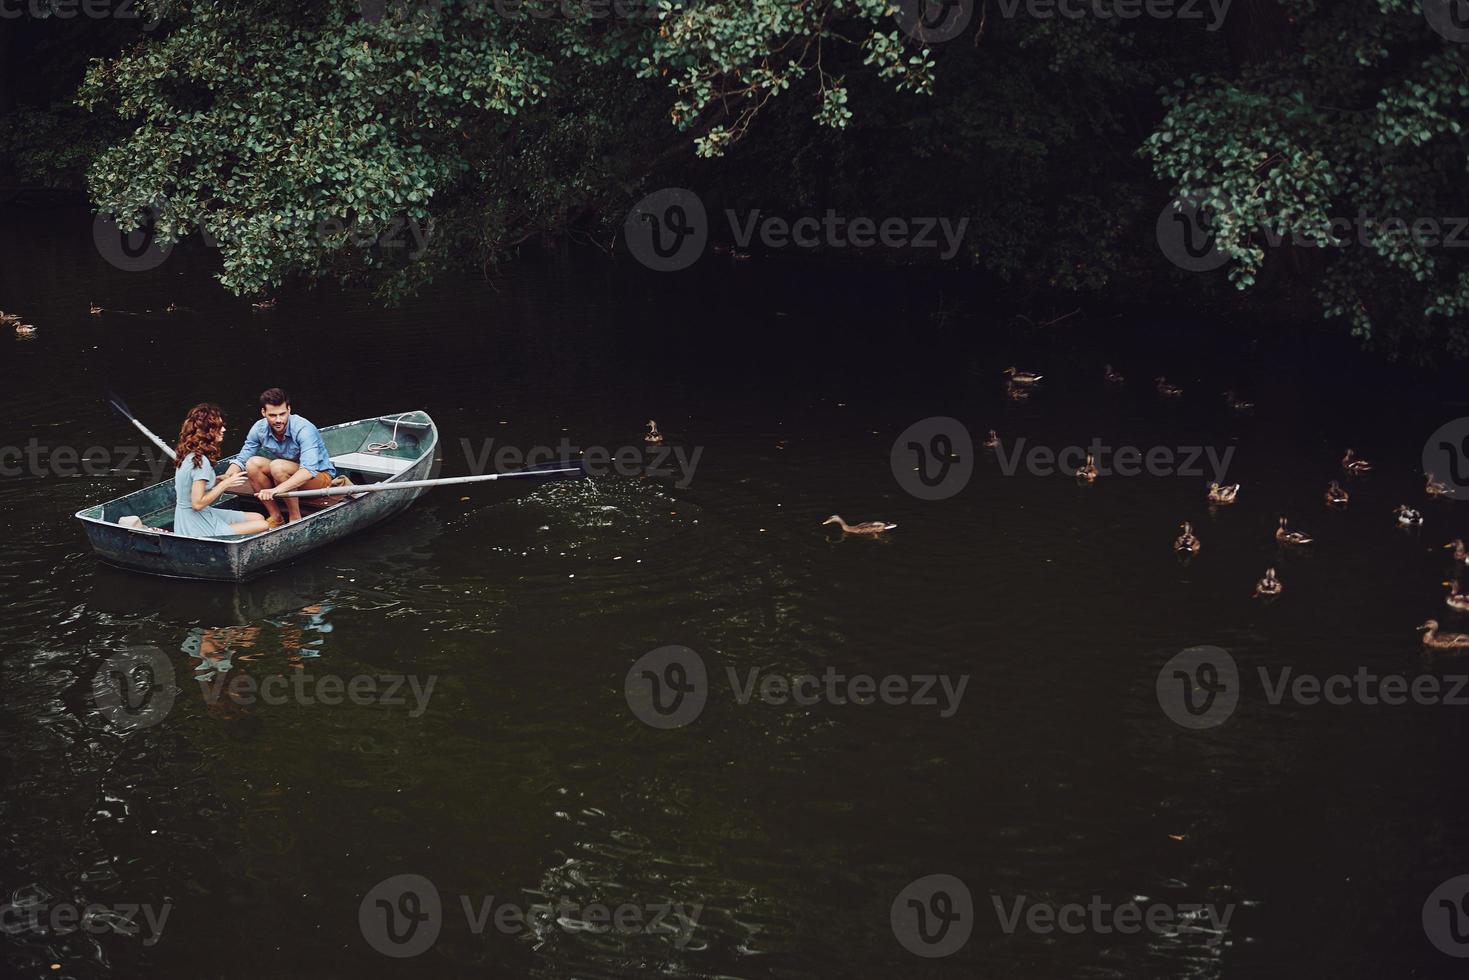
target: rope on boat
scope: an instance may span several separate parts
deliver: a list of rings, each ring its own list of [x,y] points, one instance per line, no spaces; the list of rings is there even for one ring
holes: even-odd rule
[[[396,440],[396,434],[400,423],[406,415],[412,413],[402,413],[394,418],[392,434],[389,441],[369,443],[365,448],[365,452],[371,454],[379,454],[400,448]],[[379,421],[386,421],[385,417],[379,417]]]

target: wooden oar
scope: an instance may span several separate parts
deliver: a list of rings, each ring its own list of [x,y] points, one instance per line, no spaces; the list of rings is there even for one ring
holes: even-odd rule
[[[109,392],[108,399],[110,405],[131,423],[169,458],[174,458],[176,450],[159,437],[144,426],[134,415],[123,400],[113,392]]]
[[[275,494],[276,498],[293,497],[302,498],[424,488],[493,481],[503,478],[534,476],[552,476],[562,474],[585,474],[584,466],[577,465],[557,468],[543,468],[484,475],[344,486],[310,490],[287,491]]]

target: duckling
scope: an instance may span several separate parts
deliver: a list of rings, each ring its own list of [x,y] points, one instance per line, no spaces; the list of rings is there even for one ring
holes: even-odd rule
[[[1399,505],[1393,512],[1397,519],[1397,524],[1401,527],[1412,527],[1421,526],[1423,522],[1423,518],[1420,512],[1405,505]]]
[[[1328,507],[1347,507],[1351,495],[1335,480],[1331,480],[1325,493],[1325,500]]]
[[[94,303],[90,303],[89,308],[89,314],[95,316],[103,314],[103,308]]]
[[[36,334],[37,329],[34,325],[26,324],[18,324],[15,328],[16,335],[21,338],[32,338]]]
[[[644,435],[644,439],[645,443],[653,445],[661,445],[664,440],[662,433],[658,430],[656,421],[650,420],[646,423],[650,431]]]
[[[1002,372],[1009,379],[1009,383],[1016,385],[1032,385],[1038,383],[1043,379],[1043,375],[1036,374],[1031,372],[1021,371],[1012,366],[1007,368]]]
[[[1354,449],[1348,448],[1341,460],[1341,466],[1351,475],[1362,475],[1371,471],[1373,465],[1366,460],[1355,457]]]
[[[1443,581],[1443,585],[1450,589],[1445,601],[1448,607],[1461,612],[1469,612],[1469,596],[1460,592],[1460,583],[1458,579],[1450,581]]]
[[[990,450],[994,450],[998,448],[1001,443],[996,430],[990,429],[983,443],[983,448]]]
[[[1469,549],[1467,549],[1462,539],[1455,539],[1442,547],[1446,549],[1454,549],[1453,560],[1457,563],[1464,563],[1469,564]]]
[[[1236,502],[1237,497],[1241,484],[1222,486],[1216,482],[1210,482],[1207,498],[1210,503],[1220,505],[1230,505]]]
[[[1312,543],[1313,539],[1309,535],[1299,531],[1293,531],[1287,530],[1287,517],[1281,516],[1275,535],[1276,541],[1290,545],[1303,545]]]
[[[1425,491],[1430,498],[1435,498],[1449,495],[1449,489],[1445,484],[1436,480],[1435,475],[1431,470],[1425,473]]]
[[[1276,576],[1276,571],[1273,567],[1267,569],[1264,577],[1256,583],[1252,597],[1254,598],[1279,596],[1283,591],[1283,585]]]
[[[1434,619],[1430,619],[1416,628],[1424,632],[1423,643],[1424,647],[1431,649],[1469,649],[1469,634],[1455,633],[1438,634],[1439,622]]]
[[[1186,522],[1180,525],[1183,533],[1176,539],[1173,545],[1173,550],[1178,553],[1195,554],[1201,550],[1201,541],[1192,531],[1191,523]]]
[[[1114,370],[1111,364],[1106,364],[1104,367],[1104,379],[1105,383],[1115,385],[1123,384],[1125,380],[1124,376],[1120,373]]]
[[[1253,402],[1236,399],[1235,394],[1233,390],[1227,390],[1222,394],[1229,408],[1233,411],[1240,414],[1248,414],[1253,412],[1255,407]]]
[[[1093,455],[1089,453],[1086,456],[1086,461],[1084,465],[1076,470],[1076,475],[1077,479],[1088,484],[1094,482],[1097,478],[1098,474],[1098,470],[1094,463]]]
[[[1160,376],[1154,380],[1157,391],[1160,395],[1166,398],[1174,398],[1181,397],[1183,393],[1183,388],[1172,384],[1166,381],[1164,377]]]
[[[821,523],[824,525],[837,523],[844,534],[874,535],[896,528],[897,524],[880,521],[871,521],[849,526],[839,515],[833,515]]]

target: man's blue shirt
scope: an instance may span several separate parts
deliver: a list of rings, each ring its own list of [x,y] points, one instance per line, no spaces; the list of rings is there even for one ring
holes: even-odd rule
[[[241,450],[232,462],[244,469],[252,456],[262,455],[261,449],[267,450],[277,458],[294,461],[314,475],[325,471],[335,478],[336,474],[319,429],[302,416],[292,414],[289,418],[283,438],[278,441],[267,419],[261,417],[251,428]]]

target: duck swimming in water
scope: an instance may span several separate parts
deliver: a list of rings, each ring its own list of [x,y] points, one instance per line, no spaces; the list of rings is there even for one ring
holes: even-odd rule
[[[1237,399],[1233,390],[1227,390],[1222,394],[1229,408],[1233,411],[1240,414],[1248,414],[1253,412],[1255,406],[1253,402]]]
[[[896,528],[897,524],[880,521],[871,521],[849,526],[839,515],[833,515],[821,523],[824,525],[836,523],[844,534],[875,535]]]
[[[1328,507],[1347,507],[1351,495],[1335,480],[1331,480],[1325,493],[1325,500]]]
[[[1371,471],[1373,465],[1365,459],[1357,458],[1353,449],[1347,448],[1341,460],[1341,464],[1344,470],[1353,475],[1362,475]]]
[[[1114,370],[1112,364],[1106,364],[1104,367],[1104,380],[1106,384],[1118,385],[1125,382],[1124,376],[1120,373]]]
[[[1287,517],[1281,516],[1275,535],[1276,541],[1290,545],[1303,545],[1313,543],[1313,538],[1303,532],[1287,530]]]
[[[18,337],[28,339],[34,337],[38,329],[34,325],[26,324],[18,324],[15,328],[15,332]]]
[[[1097,479],[1098,471],[1092,454],[1088,453],[1085,464],[1077,469],[1076,476],[1078,480],[1087,483],[1092,483]]]
[[[663,443],[664,439],[663,435],[658,430],[656,421],[650,420],[646,423],[650,431],[644,435],[644,440],[646,444],[659,445]]]
[[[1469,634],[1457,633],[1438,634],[1439,624],[1436,619],[1429,619],[1417,628],[1424,632],[1422,643],[1426,648],[1438,650],[1456,650],[1469,649]]]
[[[1467,549],[1462,539],[1456,539],[1443,546],[1446,549],[1454,549],[1453,560],[1457,563],[1464,563],[1469,564],[1469,549]]]
[[[1436,480],[1433,472],[1430,471],[1425,474],[1425,492],[1431,498],[1435,498],[1449,495],[1449,489],[1445,484]]]
[[[1252,598],[1279,596],[1283,591],[1283,584],[1277,579],[1275,568],[1268,568],[1263,578],[1256,583]]]
[[[990,429],[983,443],[983,449],[993,450],[999,447],[1000,441],[996,430]]]
[[[1179,386],[1171,384],[1164,377],[1160,376],[1154,380],[1156,389],[1160,395],[1166,398],[1174,398],[1181,397],[1184,389]]]
[[[1173,545],[1173,550],[1178,553],[1185,554],[1197,554],[1201,549],[1201,540],[1194,534],[1190,523],[1186,522],[1180,525],[1182,532],[1176,539]]]
[[[1240,489],[1240,484],[1222,486],[1217,483],[1210,483],[1207,498],[1210,503],[1218,505],[1230,505],[1236,502],[1237,496]]]
[[[1032,385],[1041,381],[1044,376],[1030,372],[1017,370],[1014,366],[1006,368],[1002,373],[1008,378],[1010,384],[1023,385]]]
[[[1469,596],[1460,592],[1460,581],[1456,579],[1451,581],[1443,581],[1443,585],[1450,588],[1445,601],[1449,608],[1462,612],[1469,612]]]
[[[1405,505],[1399,505],[1393,512],[1397,519],[1397,524],[1401,527],[1412,527],[1421,526],[1423,522],[1422,514],[1418,511]]]

